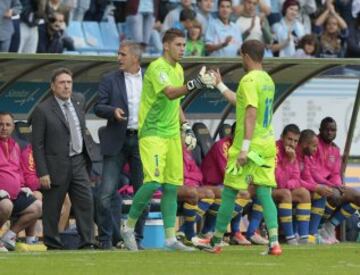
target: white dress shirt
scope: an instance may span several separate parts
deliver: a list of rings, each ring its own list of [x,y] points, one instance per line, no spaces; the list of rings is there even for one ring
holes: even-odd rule
[[[128,102],[129,117],[128,118],[128,124],[127,128],[130,129],[138,129],[138,114],[142,88],[142,77],[141,68],[137,73],[133,74],[124,71],[126,90]]]

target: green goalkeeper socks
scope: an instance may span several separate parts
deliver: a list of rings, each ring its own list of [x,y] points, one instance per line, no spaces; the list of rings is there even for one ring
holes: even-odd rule
[[[216,221],[216,228],[214,236],[220,241],[223,236],[223,235],[226,231],[228,225],[232,217],[232,215],[235,205],[235,201],[238,191],[231,188],[225,186],[222,193],[222,200],[221,205],[219,209]]]
[[[143,212],[146,207],[151,199],[154,192],[161,186],[159,183],[155,182],[147,182],[149,183],[144,183],[141,187],[136,193],[133,199],[133,202],[129,212],[127,224],[128,228],[133,229],[138,219]]]
[[[175,238],[175,225],[176,221],[177,205],[177,194],[178,186],[171,184],[166,183],[162,185],[163,193],[161,201],[161,206],[160,204],[164,225],[165,231],[165,235],[166,239]]]
[[[272,188],[265,186],[257,186],[256,189],[256,196],[262,205],[265,222],[266,225],[269,233],[269,237],[270,243],[279,241],[278,240],[278,225],[277,221],[278,219],[277,214],[277,210],[274,202],[272,198]]]

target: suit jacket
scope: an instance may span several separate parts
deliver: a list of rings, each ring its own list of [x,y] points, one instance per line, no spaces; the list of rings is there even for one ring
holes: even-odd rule
[[[0,3],[0,41],[3,41],[10,40],[14,31],[13,23],[11,18],[5,18],[4,15],[9,9],[13,9],[13,15],[18,14],[18,13],[21,9],[21,3],[17,0],[1,0]]]
[[[68,124],[64,115],[59,105],[54,96],[51,96],[37,106],[32,115],[32,139],[33,153],[38,176],[50,175],[52,185],[60,185],[69,180],[69,175],[71,162],[69,154],[70,138],[70,132]],[[90,139],[91,137],[86,129],[85,122],[85,114],[84,109],[85,101],[83,95],[79,94],[73,94],[71,99],[79,120],[84,143],[83,152],[87,156],[87,160],[91,160],[93,148]]]
[[[128,102],[124,73],[118,70],[106,74],[102,78],[99,84],[97,101],[94,107],[94,111],[97,116],[107,119],[107,126],[101,132],[99,136],[101,149],[101,153],[104,155],[110,155],[110,156],[118,154],[122,149],[126,135],[128,120],[120,122],[114,118],[114,111],[116,108],[120,108],[126,112],[124,116],[129,117]]]

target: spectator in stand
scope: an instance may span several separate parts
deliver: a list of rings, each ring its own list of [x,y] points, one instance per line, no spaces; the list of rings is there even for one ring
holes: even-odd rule
[[[76,0],[75,3],[76,3],[74,8],[72,11],[71,19],[75,21],[83,21],[86,11],[89,9],[90,5],[90,0]]]
[[[63,53],[65,49],[69,51],[75,51],[74,42],[72,38],[66,35],[66,29],[65,18],[63,14],[58,12],[55,12],[49,16],[48,19],[46,38],[45,45],[45,52],[50,53]]]
[[[21,152],[19,146],[11,136],[11,135],[14,130],[14,119],[12,114],[7,112],[0,112],[0,227],[11,217],[16,218],[16,221],[12,224],[10,228],[0,239],[0,252],[5,252],[9,250],[15,250],[16,238],[16,234],[35,222],[39,218],[41,217],[41,201],[37,200],[32,194],[31,190],[27,187],[23,186],[24,179],[21,167]]]
[[[302,37],[298,44],[298,48],[295,53],[293,57],[300,58],[315,58],[318,50],[319,44],[317,36],[313,34],[307,34]]]
[[[192,26],[195,19],[196,15],[195,11],[190,9],[182,9],[180,13],[179,21],[176,21],[172,27],[173,28],[178,29],[185,33],[186,37],[188,35],[188,31]]]
[[[272,36],[270,27],[268,21],[264,15],[259,16],[256,11],[260,0],[244,0],[243,5],[243,10],[236,22],[236,24],[240,27],[242,34],[242,39],[245,41],[251,39],[255,39],[261,41],[269,47],[272,43]]]
[[[353,58],[360,57],[360,10],[359,13],[357,15],[355,22],[350,26],[349,30],[349,34],[347,42],[347,57],[351,57]]]
[[[294,0],[286,0],[283,5],[282,9],[282,13],[283,17],[280,22],[273,25],[274,39],[275,41],[272,47],[273,52],[280,57],[289,57],[294,55],[296,50],[296,46],[298,42],[302,37],[305,34],[304,27],[297,19],[300,9],[300,5],[298,1]]]
[[[84,16],[84,21],[94,21],[101,22],[103,19],[108,6],[110,2],[111,1],[91,0],[89,8],[86,12]]]
[[[258,4],[256,12],[264,16],[267,16],[271,14],[272,8],[270,4],[267,0],[259,0],[257,4]],[[238,17],[242,15],[244,11],[245,7],[244,6],[244,1],[239,1],[240,3],[236,5],[235,6],[235,1],[233,1],[233,10],[234,14]]]
[[[46,0],[20,0],[22,4],[23,8],[22,12],[20,16],[20,44],[18,52],[21,53],[36,53],[38,44],[39,36],[38,26],[44,23],[44,19]]]
[[[18,15],[21,9],[21,3],[17,0],[5,0],[0,2],[0,52],[8,52],[10,48],[11,40],[14,33],[14,26],[12,18],[13,16]]]
[[[298,20],[301,22],[304,27],[304,30],[305,34],[311,34],[312,32],[312,25],[311,16],[315,13],[317,8],[315,0],[299,0],[300,7],[299,16]]]
[[[39,32],[39,40],[37,50],[38,53],[44,53],[49,52],[47,48],[48,42],[48,34],[49,24],[54,23],[52,22],[48,22],[50,17],[52,21],[53,20],[55,16],[54,14],[55,12],[63,14],[66,24],[70,23],[69,22],[69,14],[70,10],[68,6],[64,5],[61,0],[49,0],[46,4],[45,8],[45,12],[44,16],[45,22],[44,24],[40,24],[38,28]]]
[[[232,0],[219,0],[218,3],[218,18],[211,21],[206,32],[205,37],[206,51],[208,55],[213,56],[226,57],[237,56],[243,41],[240,27],[236,24],[230,21],[230,16],[232,12]]]
[[[319,57],[329,58],[344,57],[346,51],[345,44],[346,40],[348,36],[348,27],[346,23],[336,11],[334,5],[329,4],[324,12],[316,19],[315,24],[315,32],[320,35],[319,41],[320,41],[319,53]]]
[[[9,52],[16,52],[17,54],[20,44],[20,15],[22,10],[22,6],[20,0],[19,1],[19,5],[13,8],[13,12],[12,21],[13,22],[14,30],[11,40],[10,49],[9,47]]]
[[[128,25],[129,32],[132,36],[126,39],[132,40],[145,46],[149,45],[151,33],[153,29],[155,21],[158,11],[159,4],[159,0],[138,0],[136,1],[129,1],[127,8],[127,14],[126,21]]]
[[[179,21],[180,19],[180,12],[184,9],[189,9],[193,10],[192,1],[190,0],[181,0],[181,5],[174,9],[169,12],[165,18],[162,27],[162,31],[163,33],[167,30],[174,26],[175,22]],[[197,17],[195,18],[199,21]]]
[[[213,5],[213,0],[197,0],[197,7],[196,11],[197,17],[198,22],[201,24],[202,28],[202,35],[204,35],[206,33],[208,25],[211,23],[209,22],[215,19],[211,13]]]
[[[185,56],[204,56],[205,54],[205,45],[203,40],[202,39],[202,25],[198,22],[193,20],[192,25],[188,31],[188,35],[185,48]]]

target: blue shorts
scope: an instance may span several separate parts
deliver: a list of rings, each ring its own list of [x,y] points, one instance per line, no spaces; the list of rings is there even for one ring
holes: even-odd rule
[[[35,197],[31,195],[27,196],[26,195],[24,192],[20,192],[18,196],[15,200],[11,201],[13,202],[13,210],[11,216],[16,218],[17,217],[19,216],[22,211],[23,211],[32,204],[36,201],[36,199]]]

